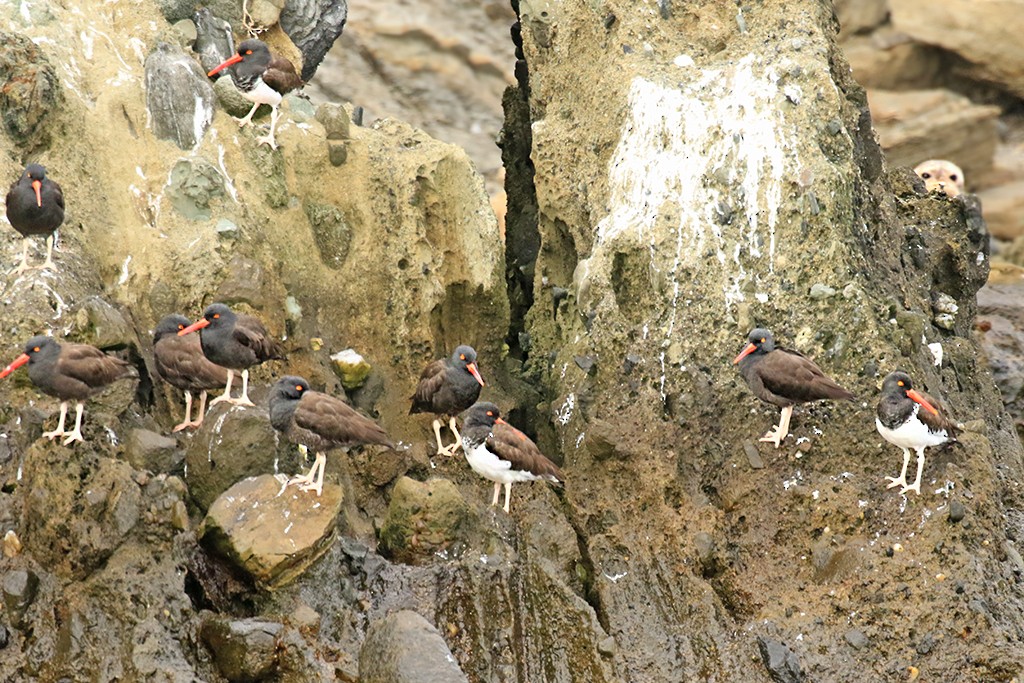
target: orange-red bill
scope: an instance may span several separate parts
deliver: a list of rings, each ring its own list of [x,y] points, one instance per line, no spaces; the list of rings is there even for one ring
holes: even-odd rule
[[[736,357],[733,362],[733,364],[737,364],[745,357],[757,349],[756,345],[750,342]]]
[[[499,417],[495,419],[496,424],[497,423],[504,424],[508,424],[506,421]]]
[[[236,54],[207,73],[210,78],[223,69],[242,61],[243,57],[239,54]]]
[[[42,206],[41,199],[41,180],[33,180],[31,184],[35,192],[37,200],[37,206],[40,207]]]
[[[0,378],[3,378],[10,374],[15,370],[29,362],[30,356],[24,353],[19,356],[1,371],[0,372]]]
[[[938,416],[938,410],[933,406],[920,394],[913,389],[909,389],[906,393],[908,397],[925,408],[925,409]]]
[[[206,327],[210,324],[209,320],[203,318],[183,329],[178,332],[178,336],[184,336],[191,333]]]
[[[481,386],[486,386],[484,381],[475,363],[468,363],[466,367],[468,371],[472,374]]]

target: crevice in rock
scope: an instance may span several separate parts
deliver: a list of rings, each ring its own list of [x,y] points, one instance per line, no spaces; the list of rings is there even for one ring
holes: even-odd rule
[[[505,223],[506,278],[510,308],[510,323],[506,341],[513,357],[525,362],[529,352],[528,338],[525,331],[525,317],[533,303],[535,265],[541,242],[538,227],[537,200],[534,182],[535,169],[531,158],[532,144],[531,114],[529,100],[528,68],[523,54],[521,33],[518,22],[512,26],[511,33],[516,52],[515,74],[518,85],[506,89],[503,98],[505,122],[498,141],[506,174],[505,187],[507,198],[507,210]],[[518,3],[513,2],[513,9],[518,13]]]
[[[588,537],[584,525],[577,515],[577,511],[571,502],[567,500],[563,490],[558,490],[558,497],[561,502],[565,518],[574,530],[580,555],[580,560],[584,568],[583,576],[580,577],[583,589],[583,599],[592,607],[599,622],[606,633],[611,633],[610,618],[604,606],[595,581],[597,572],[595,564],[589,550]]]

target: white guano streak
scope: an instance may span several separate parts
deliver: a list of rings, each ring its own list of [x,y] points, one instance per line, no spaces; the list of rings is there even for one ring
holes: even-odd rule
[[[748,277],[739,257],[745,247],[752,257],[763,257],[758,231],[766,223],[768,272],[774,271],[775,231],[789,151],[795,148],[781,132],[784,128],[777,74],[770,68],[758,74],[752,54],[740,60],[732,71],[706,70],[680,89],[667,87],[639,77],[630,85],[628,117],[609,168],[610,212],[597,226],[599,244],[631,230],[654,241],[653,225],[666,202],[679,207],[678,240],[675,269],[682,260],[694,264],[702,259],[708,227],[712,231],[718,262],[727,269],[729,259],[734,263],[724,292],[726,307],[744,299],[740,286]],[[722,195],[707,178],[721,177],[723,171],[728,184],[743,188],[732,195],[741,201],[741,239],[729,241],[715,217]]]

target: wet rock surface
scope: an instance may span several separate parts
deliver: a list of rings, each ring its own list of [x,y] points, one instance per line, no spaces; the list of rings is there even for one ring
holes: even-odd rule
[[[373,625],[368,632],[359,657],[359,674],[361,683],[456,683],[468,680],[465,674],[460,670],[444,640],[433,625],[416,612],[403,610],[394,613]]]
[[[393,488],[388,511],[380,532],[381,553],[395,561],[410,563],[427,561],[436,555],[445,556],[449,550],[455,551],[454,545],[466,541],[473,526],[469,506],[453,483],[446,479],[437,478],[422,482],[403,476]]]
[[[232,683],[265,680],[275,673],[277,662],[277,654],[283,629],[283,624],[253,619],[233,620],[212,616],[201,625],[199,634],[214,660],[220,674]]]
[[[287,583],[324,552],[332,540],[343,497],[340,487],[325,482],[321,496],[292,487],[285,487],[286,481],[269,474],[241,481],[223,493],[211,506],[198,532],[205,546],[234,564],[260,585],[278,587]]]
[[[213,90],[204,74],[184,51],[167,43],[160,43],[146,59],[146,80],[147,108],[150,114],[154,132],[158,138],[170,140],[184,150],[190,150],[199,144],[213,117]]]

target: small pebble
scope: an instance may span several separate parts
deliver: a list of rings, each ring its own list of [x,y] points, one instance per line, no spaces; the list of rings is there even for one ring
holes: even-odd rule
[[[952,523],[958,523],[963,520],[966,514],[966,507],[958,500],[954,500],[950,503],[948,519]]]
[[[764,463],[756,446],[751,441],[746,441],[744,444],[744,450],[750,465],[755,470],[764,468]]]

